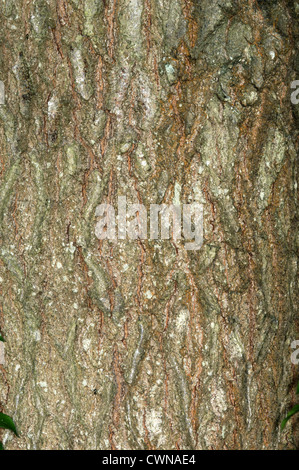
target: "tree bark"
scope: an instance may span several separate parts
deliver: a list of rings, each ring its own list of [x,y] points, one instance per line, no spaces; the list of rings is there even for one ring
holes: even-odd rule
[[[22,437],[1,433],[7,449],[272,449],[295,448],[298,443],[295,418],[281,435],[280,424],[294,400],[298,373],[291,361],[291,342],[298,339],[297,294],[297,167],[299,106],[291,103],[291,82],[299,78],[298,45],[299,1],[185,0],[6,0],[1,3],[0,79],[5,84],[5,104],[0,105],[1,244],[0,249],[0,329],[5,337],[5,363],[1,368],[0,395],[2,411],[13,416]],[[118,196],[126,196],[129,203],[162,204],[199,202],[204,208],[204,244],[199,251],[187,251],[183,240],[97,240],[95,207],[103,202],[117,206]]]

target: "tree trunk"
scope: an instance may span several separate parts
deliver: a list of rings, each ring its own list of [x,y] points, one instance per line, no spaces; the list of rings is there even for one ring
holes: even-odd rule
[[[296,447],[296,419],[280,434],[280,424],[295,399],[296,367],[291,363],[291,343],[299,337],[296,313],[297,293],[296,194],[299,106],[291,103],[291,82],[299,77],[299,63],[294,53],[298,42],[299,1],[185,0],[4,0],[1,4],[0,78],[5,85],[5,104],[0,105],[1,244],[0,249],[0,329],[5,337],[5,363],[1,368],[0,395],[2,411],[13,416],[22,437],[18,439],[3,431],[2,438],[7,449],[275,449]],[[204,244],[199,251],[186,250],[184,240],[98,240],[95,234],[97,204],[110,203],[117,209],[118,196],[126,196],[128,203],[161,204],[200,202],[204,209]]]

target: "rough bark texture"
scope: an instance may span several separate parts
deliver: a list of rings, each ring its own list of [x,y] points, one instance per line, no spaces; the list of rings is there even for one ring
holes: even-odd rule
[[[272,449],[296,447],[296,419],[281,436],[278,426],[295,398],[294,389],[297,372],[290,359],[290,343],[299,337],[296,327],[297,260],[296,227],[297,193],[296,168],[299,110],[290,100],[290,82],[299,78],[298,47],[299,1],[211,0],[5,0],[1,2],[0,79],[5,83],[6,103],[0,106],[1,245],[0,250],[0,327],[7,340],[0,384],[1,409],[14,417],[21,434],[20,440],[7,433],[1,434],[8,449]],[[135,203],[199,202],[204,205],[204,245],[200,251],[185,251],[184,242],[160,241],[102,241],[95,238],[95,206],[106,201],[116,206],[120,195]]]

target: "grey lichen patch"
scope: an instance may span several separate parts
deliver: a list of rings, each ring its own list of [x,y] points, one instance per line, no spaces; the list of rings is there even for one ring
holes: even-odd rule
[[[252,85],[248,85],[245,89],[242,95],[241,102],[244,106],[251,106],[257,102],[258,98],[258,94],[256,90]]]
[[[146,346],[149,339],[149,328],[148,323],[146,319],[140,318],[138,322],[139,335],[137,343],[131,360],[131,364],[128,370],[126,379],[129,384],[132,384],[136,378],[139,370],[139,366],[141,362],[144,357],[146,350]]]
[[[35,202],[36,212],[34,221],[32,243],[30,254],[32,257],[36,253],[40,251],[42,242],[42,234],[43,224],[45,220],[49,207],[49,201],[47,197],[44,180],[44,175],[42,163],[38,154],[34,149],[30,155],[32,167],[34,168],[35,181],[36,189],[36,197]]]
[[[103,0],[85,0],[83,5],[84,11],[84,22],[83,35],[89,37],[96,51],[103,53],[106,53],[107,50],[105,41],[107,32],[105,21],[104,6]]]
[[[97,259],[89,248],[91,237],[95,238],[94,233],[94,227],[93,223],[96,206],[99,203],[105,182],[101,177],[98,171],[94,171],[88,194],[89,195],[88,202],[85,207],[82,219],[78,223],[78,232],[80,245],[81,245],[85,263],[88,267],[90,274],[94,281],[94,289],[91,294],[103,309],[106,311],[110,310],[110,304],[108,292],[109,283],[109,279],[101,265],[100,266]]]
[[[65,151],[66,156],[65,160],[64,160],[67,173],[71,176],[72,176],[76,173],[78,165],[79,160],[80,150],[77,144],[74,144],[66,146]]]
[[[163,428],[164,420],[164,415],[162,406],[150,410],[146,417],[146,426],[149,432],[150,437],[151,441],[155,442],[157,447],[160,448],[165,445],[165,436]]]
[[[116,289],[115,292],[115,301],[113,310],[112,314],[112,318],[115,324],[123,326],[124,323],[126,319],[125,312],[125,305],[124,298],[120,290],[121,289]]]
[[[139,175],[143,178],[147,178],[151,171],[151,167],[149,161],[149,156],[147,151],[144,145],[140,143],[139,143],[137,147],[136,151],[134,155],[136,164],[136,171],[137,175]]]
[[[172,318],[170,322],[169,329],[169,336],[174,350],[178,350],[185,342],[188,331],[188,327],[190,320],[190,312],[186,306],[179,303],[172,309]]]
[[[107,121],[107,117],[105,111],[99,110],[94,113],[93,120],[89,115],[86,121],[84,127],[82,131],[84,135],[90,143],[92,145],[96,144],[103,137],[105,126]]]
[[[169,180],[170,176],[168,171],[164,170],[162,170],[157,181],[156,185],[157,187],[158,198],[159,203],[163,198],[169,184]]]
[[[212,397],[211,400],[212,408],[214,412],[217,416],[223,416],[223,414],[227,409],[226,394],[219,383],[218,383],[217,379],[212,380],[211,389],[211,393]]]
[[[168,81],[170,85],[172,85],[177,82],[178,78],[178,74],[177,65],[173,60],[172,62],[168,61],[169,62],[166,62],[164,66],[167,78]]]
[[[94,34],[94,29],[93,20],[95,16],[99,13],[100,9],[103,5],[102,0],[85,0],[84,3],[84,14],[85,18],[84,33],[89,36],[93,36]]]
[[[143,54],[142,47],[143,38],[142,33],[142,24],[143,2],[140,0],[124,0],[121,5],[118,17],[119,25],[120,37],[123,44],[120,48],[120,54],[124,57],[128,56],[128,50],[130,56],[140,56]]]
[[[74,319],[70,326],[67,337],[64,349],[64,354],[66,355],[72,353],[74,348],[76,337],[77,321],[75,320]]]
[[[14,16],[18,13],[16,13],[15,4],[14,0],[4,0],[1,5],[0,7],[1,9],[1,13],[6,17]]]
[[[242,57],[244,50],[249,43],[252,42],[252,32],[250,26],[242,23],[238,21],[234,21],[229,29],[227,42],[226,49],[230,59],[234,59]]]
[[[148,130],[152,128],[157,121],[159,117],[159,110],[158,106],[156,93],[156,89],[154,84],[144,72],[140,72],[139,77],[139,87],[138,85],[139,100],[144,110],[141,117],[140,110],[137,115],[138,120],[140,120],[140,128]]]
[[[0,195],[1,195],[0,200],[0,221],[2,221],[4,214],[8,207],[9,201],[11,197],[14,192],[14,187],[17,180],[20,174],[20,160],[18,159],[11,164],[11,166],[8,171],[2,184]]]
[[[48,116],[50,120],[56,119],[54,118],[56,117],[59,107],[59,99],[56,92],[54,91],[51,95],[50,99],[48,101]]]
[[[98,304],[106,313],[110,311],[110,302],[108,292],[109,281],[107,276],[103,268],[97,264],[96,260],[93,259],[91,254],[84,250],[83,252],[85,261],[90,271],[91,276],[93,277],[94,283],[94,289],[91,294],[95,299],[98,303]]]
[[[19,284],[21,284],[24,280],[24,273],[22,267],[19,262],[16,258],[15,253],[10,251],[10,250],[3,248],[2,248],[0,252],[0,257],[4,264],[12,275],[13,275]]]
[[[92,96],[93,92],[92,88],[88,80],[86,68],[86,65],[83,58],[81,46],[81,40],[79,37],[77,44],[74,48],[70,53],[71,60],[74,72],[74,76],[76,85],[76,88],[78,92],[85,100],[89,100]]]
[[[203,246],[199,255],[199,269],[201,273],[208,269],[213,263],[217,255],[217,253],[219,249],[219,247],[207,244]]]
[[[222,67],[221,73],[218,79],[219,83],[218,87],[217,88],[217,94],[218,98],[222,101],[225,101],[232,102],[231,92],[231,88],[233,79],[233,75],[231,70],[226,67]]]
[[[194,434],[191,422],[189,413],[190,401],[190,390],[186,376],[185,372],[177,359],[173,353],[171,353],[170,358],[170,363],[172,368],[172,372],[174,373],[176,381],[176,386],[178,394],[180,399],[181,405],[181,419],[183,432],[185,433],[188,448],[194,448],[195,444]]]
[[[272,186],[280,171],[287,154],[286,153],[286,144],[285,139],[281,132],[277,129],[271,129],[269,133],[262,158],[259,166],[258,183],[257,191],[260,193],[257,194],[259,207],[264,210],[270,202],[269,198],[271,194]]]
[[[205,123],[202,130],[198,135],[195,141],[195,148],[201,152],[202,157],[202,161],[205,166],[206,170],[211,176],[211,183],[213,191],[217,197],[221,194],[224,197],[229,192],[224,190],[228,187],[228,183],[234,177],[233,170],[234,164],[237,158],[237,155],[234,150],[234,146],[237,142],[239,133],[237,125],[240,119],[240,114],[236,108],[232,108],[229,104],[222,105],[215,96],[209,102],[207,108],[207,113],[208,119]],[[222,164],[220,169],[217,157],[220,153],[222,157]],[[234,145],[230,143],[234,141]],[[220,174],[225,175],[225,178]]]
[[[235,361],[240,361],[244,358],[246,353],[244,343],[242,339],[239,331],[232,331],[230,334],[226,348],[231,362],[235,363]]]
[[[90,229],[90,221],[94,219],[95,210],[96,206],[100,201],[101,196],[104,188],[107,177],[103,179],[99,171],[95,170],[92,175],[92,180],[90,183],[88,194],[88,202],[85,207],[84,212],[84,216],[82,222],[85,226],[82,225],[82,233],[84,234],[84,238],[86,242],[86,247],[89,243]]]
[[[16,126],[16,123],[14,115],[6,105],[1,105],[0,108],[0,119],[3,123],[5,134],[7,141],[11,144],[14,142]]]
[[[63,150],[63,155],[62,166],[61,171],[59,177],[61,182],[60,185],[60,199],[64,200],[69,197],[74,193],[74,188],[77,187],[76,182],[76,176],[80,169],[80,151],[83,151],[78,144],[74,143],[72,144],[68,143]]]
[[[127,142],[125,141],[120,144],[119,150],[121,154],[125,154],[126,153],[132,148],[132,141],[127,141]]]
[[[34,3],[33,11],[30,17],[30,22],[32,26],[32,30],[33,34],[36,38],[40,40],[44,40],[49,34],[49,27],[55,27],[55,23],[51,16],[51,12],[49,6],[45,0],[36,0]]]

